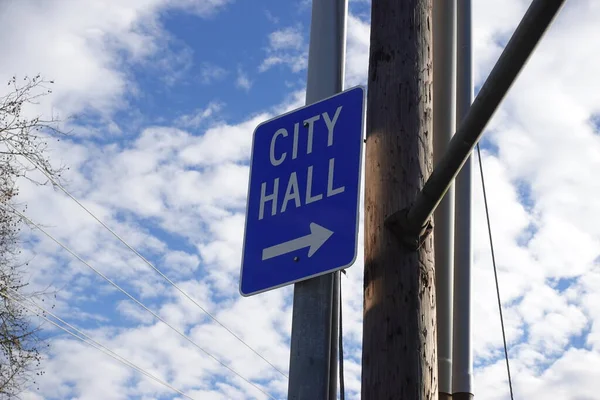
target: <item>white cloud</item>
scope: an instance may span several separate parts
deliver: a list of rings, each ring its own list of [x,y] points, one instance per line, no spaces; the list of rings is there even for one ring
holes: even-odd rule
[[[369,50],[370,28],[370,24],[349,13],[347,25],[347,52],[345,69],[345,83],[346,87],[351,87],[366,82],[366,78],[368,71]]]
[[[249,91],[252,86],[252,82],[248,77],[246,73],[240,68],[238,68],[238,73],[236,81],[236,86],[246,91]]]
[[[224,106],[223,103],[213,101],[209,103],[206,107],[201,109],[197,109],[194,113],[182,115],[177,118],[174,122],[177,126],[184,128],[198,128],[208,121],[214,119],[216,114],[217,116]]]
[[[267,10],[265,10],[265,17],[271,22],[275,24],[278,24],[280,20],[279,19],[279,18],[274,15],[271,11]]]
[[[269,40],[270,48],[274,50],[291,49],[299,49],[304,45],[304,40],[301,32],[300,27],[288,27],[281,30],[276,31],[272,32],[269,36]]]
[[[233,0],[167,0],[165,6],[168,7],[174,7],[181,8],[202,17],[212,17],[218,11],[228,4],[233,2]]]
[[[181,66],[187,58],[185,49],[175,53],[167,51],[166,45],[170,39],[169,35],[161,26],[158,19],[160,13],[169,8],[177,8],[194,12],[198,15],[208,17],[228,3],[224,0],[124,0],[108,4],[102,0],[78,1],[58,1],[25,0],[4,2],[0,7],[0,22],[7,32],[11,32],[11,41],[4,41],[0,47],[4,61],[0,74],[0,81],[7,81],[11,75],[34,75],[41,71],[45,77],[53,79],[57,82],[54,93],[43,105],[45,114],[50,114],[50,109],[64,117],[84,112],[96,112],[108,119],[114,111],[125,106],[127,95],[136,95],[139,89],[128,77],[131,65],[147,66],[146,61],[151,60],[157,61],[165,68],[170,79],[175,79],[173,65]]]
[[[165,255],[164,259],[164,263],[170,270],[176,271],[180,274],[184,275],[188,275],[192,273],[199,268],[200,260],[198,256],[194,254],[190,254],[182,251],[175,251],[169,253]]]
[[[185,148],[181,153],[182,160],[189,165],[200,165],[207,166],[225,162],[249,159],[252,133],[255,127],[261,122],[269,118],[268,114],[259,114],[244,122],[235,126],[224,124],[212,127],[205,132],[201,139],[196,141]]]
[[[259,72],[264,72],[277,65],[285,65],[289,67],[291,71],[295,73],[304,70],[307,66],[308,49],[303,36],[301,26],[292,26],[286,28],[274,31],[269,34],[269,45],[266,51],[267,55],[259,67]]]
[[[227,70],[219,66],[206,62],[202,64],[201,69],[199,73],[199,81],[204,84],[210,84],[223,79],[228,74]]]

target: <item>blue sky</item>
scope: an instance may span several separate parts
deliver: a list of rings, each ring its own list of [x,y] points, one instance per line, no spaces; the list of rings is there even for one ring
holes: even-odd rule
[[[1,42],[0,80],[39,73],[55,81],[53,93],[28,110],[29,115],[58,113],[72,136],[51,144],[51,160],[70,167],[64,177],[65,188],[204,308],[284,373],[288,370],[292,287],[287,287],[244,299],[238,291],[251,136],[257,124],[303,105],[310,20],[310,1],[178,0],[10,0],[0,5],[0,21],[10,39]],[[596,173],[600,167],[600,138],[592,123],[599,113],[600,45],[594,38],[600,16],[600,5],[591,0],[568,3],[487,128],[483,152],[515,388],[517,398],[595,399],[595,373],[600,367],[600,270],[598,262],[600,207],[594,200],[600,191]],[[31,288],[57,289],[54,313],[129,360],[195,399],[264,399],[269,397],[219,364],[127,298],[38,231],[24,230],[23,237]],[[19,201],[28,203],[27,216],[215,357],[277,399],[286,398],[287,380],[176,290],[62,192],[22,181]],[[46,324],[45,334],[53,338],[44,366],[46,374],[21,397],[30,400],[181,399],[180,395]],[[474,314],[475,396],[492,400],[509,398],[479,176],[474,176]],[[525,0],[474,0],[474,77],[479,88],[530,2]],[[363,231],[361,222],[359,258],[343,279],[346,398],[359,399],[362,328]],[[347,44],[346,87],[366,83],[369,39],[369,0],[350,0]]]

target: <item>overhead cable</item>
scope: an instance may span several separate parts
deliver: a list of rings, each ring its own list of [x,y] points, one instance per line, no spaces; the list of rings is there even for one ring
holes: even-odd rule
[[[192,297],[178,285],[175,283],[119,235],[84,205],[74,196],[50,174],[42,167],[24,153],[17,153],[26,159],[43,174],[58,188],[83,209],[87,213],[107,230],[118,240],[130,250],[146,264],[155,271],[179,292],[209,317],[250,350],[284,377],[288,379],[288,375],[282,371],[252,347],[225,325],[221,322],[211,313],[203,307]],[[12,144],[7,143],[14,151],[19,152]]]
[[[505,329],[499,285],[497,270],[494,247],[489,212],[485,182],[480,147],[477,143],[477,151],[479,162],[480,171],[482,186],[485,209],[490,247],[494,273],[497,297],[502,334],[505,359],[506,361],[507,374],[511,400],[514,400],[512,380],[511,376],[509,358],[506,338]]]
[[[37,229],[89,268],[130,299],[140,306],[145,310],[153,315],[157,319],[166,325],[184,339],[190,343],[224,367],[266,395],[271,399],[276,400],[273,396],[268,393],[256,384],[244,377],[234,369],[223,362],[195,342],[181,331],[174,327],[164,319],[141,302],[120,286],[91,265],[76,253],[27,217],[10,204],[4,204],[10,208],[26,222]]]
[[[24,298],[29,302],[46,314],[50,315],[54,318],[75,331],[75,333],[65,328],[42,314],[40,314],[30,308],[23,302],[9,295],[9,294],[0,292],[0,294],[17,303],[25,309],[48,322],[63,331],[74,337],[99,350],[116,360],[127,366],[132,368],[144,375],[190,400],[195,400],[195,399],[152,374],[141,368],[90,337],[86,334],[60,318],[48,310],[40,306],[30,299]],[[17,294],[18,298],[23,296]]]

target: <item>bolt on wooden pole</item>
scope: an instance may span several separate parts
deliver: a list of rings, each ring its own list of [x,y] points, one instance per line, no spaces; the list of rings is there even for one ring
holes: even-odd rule
[[[438,392],[436,340],[435,280],[433,238],[429,235],[417,250],[404,246],[385,225],[386,218],[397,211],[409,207],[432,171],[432,0],[372,0],[371,37],[368,84],[365,202],[365,257],[362,379],[362,400],[401,399],[438,400]]]

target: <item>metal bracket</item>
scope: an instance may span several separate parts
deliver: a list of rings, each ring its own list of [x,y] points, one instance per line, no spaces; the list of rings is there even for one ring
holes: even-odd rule
[[[409,226],[407,222],[407,216],[410,208],[406,208],[392,214],[386,218],[384,226],[393,232],[400,242],[411,250],[415,251],[419,250],[433,230],[433,222],[431,218],[420,229],[416,230]]]

